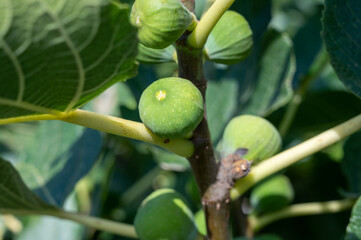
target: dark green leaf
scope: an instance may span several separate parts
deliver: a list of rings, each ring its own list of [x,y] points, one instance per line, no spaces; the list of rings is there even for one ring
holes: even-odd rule
[[[124,80],[134,75],[136,70],[135,57],[137,51],[136,30],[129,24],[128,13],[128,5],[112,3],[106,0],[91,1],[85,0],[76,1],[68,0],[62,0],[54,2],[31,0],[0,1],[0,85],[0,118],[7,118],[27,115],[37,113],[53,113],[51,110],[68,111],[78,107],[102,92],[115,82]]]
[[[289,101],[292,96],[292,90],[291,83],[295,69],[295,61],[292,49],[292,40],[286,35],[272,31],[267,34],[263,40],[263,44],[261,52],[261,58],[258,66],[256,69],[256,73],[257,79],[246,79],[250,83],[245,90],[248,95],[248,98],[243,100],[244,101],[240,107],[240,112],[245,113],[265,116],[266,115],[284,105]]]
[[[355,204],[353,208],[351,217],[350,222],[347,227],[345,240],[360,240],[361,238],[361,198],[359,198]]]
[[[41,210],[48,209],[53,210],[54,208],[44,202],[33,193],[30,191],[21,178],[19,174],[10,163],[0,158],[0,189],[1,193],[0,198],[0,210],[2,213],[6,213],[6,210]]]
[[[344,91],[329,91],[325,92],[309,93],[300,106],[295,118],[295,120],[291,126],[290,131],[293,133],[300,133],[304,134],[307,133],[313,135],[332,127],[350,118],[355,116],[361,112],[361,105],[359,99],[352,95]]]
[[[207,117],[208,117],[209,128],[211,132],[211,137],[213,142],[217,141],[222,134],[224,128],[233,115],[236,109],[237,100],[238,94],[237,92],[238,84],[235,80],[231,79],[224,79],[218,82],[214,81],[209,81],[206,94]]]
[[[361,156],[361,150],[360,146],[361,140],[361,132],[358,132],[346,140],[344,147],[344,157],[342,161],[342,165],[347,178],[349,187],[348,191],[358,196],[361,196],[361,160],[360,162]]]
[[[323,20],[323,37],[325,41],[327,49],[330,55],[331,63],[340,79],[345,85],[349,89],[358,96],[361,97],[361,66],[360,62],[361,54],[361,7],[361,1],[357,0],[326,0],[325,3],[326,8],[325,8]]]

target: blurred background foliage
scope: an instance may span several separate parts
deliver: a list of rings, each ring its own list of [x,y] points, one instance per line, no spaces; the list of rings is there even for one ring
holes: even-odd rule
[[[280,127],[285,112],[295,92],[307,81],[307,88],[294,118],[284,136],[284,148],[288,148],[361,112],[361,105],[358,98],[346,91],[328,62],[321,36],[321,19],[323,8],[323,0],[243,0],[234,2],[231,9],[243,14],[248,21],[254,33],[254,45],[251,55],[243,62],[229,66],[205,62],[205,73],[208,80],[207,99],[207,112],[213,143],[217,146],[227,123],[232,117],[245,113],[260,115],[270,120],[275,126]],[[201,207],[196,185],[186,160],[156,147],[143,143],[59,122],[40,122],[15,124],[0,127],[0,154],[15,166],[28,186],[46,202],[72,210],[121,222],[132,223],[136,210],[143,199],[155,189],[166,187],[174,188],[186,197],[193,211],[197,212]],[[350,194],[359,195],[361,191],[360,176],[347,162],[354,164],[353,158],[360,156],[359,133],[288,168],[283,173],[289,180],[294,192],[293,203],[334,200]],[[90,110],[138,121],[137,103],[143,90],[156,79],[176,75],[177,63],[168,62],[155,65],[140,64],[137,76],[124,83],[117,83],[85,107]],[[17,229],[10,218],[2,217],[0,221],[0,239],[15,240],[51,239],[56,240],[86,239],[103,240],[128,239],[103,232],[91,230],[77,224],[48,217],[19,217],[21,224]],[[337,240],[343,238],[352,211],[346,211],[341,213],[285,219],[271,224],[260,231],[258,239],[320,239]],[[249,194],[234,203],[231,220],[234,236],[240,236],[239,221],[240,205],[249,205]],[[198,18],[212,1],[196,0]]]

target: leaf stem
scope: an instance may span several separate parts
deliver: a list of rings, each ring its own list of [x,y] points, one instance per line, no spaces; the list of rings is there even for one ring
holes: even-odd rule
[[[236,199],[244,193],[256,183],[270,175],[275,173],[306,157],[311,155],[337,142],[361,129],[361,114],[320,134],[272,157],[263,161],[253,168],[247,176],[237,181],[237,182],[234,188],[231,192],[231,198]]]
[[[192,156],[194,151],[194,146],[191,141],[182,138],[174,139],[168,139],[159,137],[154,134],[141,123],[128,120],[116,117],[101,114],[78,109],[68,113],[59,112],[57,115],[48,114],[36,115],[32,115],[21,117],[10,118],[4,119],[0,119],[0,125],[23,122],[46,120],[59,120],[75,124],[109,133],[142,141],[157,145],[181,156],[186,157]]]
[[[64,219],[71,220],[77,222],[86,226],[105,231],[122,236],[133,238],[137,238],[137,235],[133,226],[128,224],[120,223],[109,220],[89,216],[75,213],[62,211],[58,210],[50,211],[52,210],[28,210],[6,209],[0,209],[0,213],[4,213],[18,215],[42,215],[51,216]]]
[[[293,217],[302,216],[331,213],[335,213],[350,209],[355,204],[355,199],[345,199],[341,200],[337,200],[324,202],[319,202],[296,204],[292,205],[278,211],[266,214],[258,217],[256,216],[251,216],[248,218],[251,228],[256,232],[260,230],[267,225],[278,220]]]
[[[109,116],[87,111],[81,110],[78,109],[68,114],[66,114],[62,117],[58,119],[60,120],[79,125],[109,133],[142,141],[157,145],[177,154],[184,157],[189,157],[193,155],[194,147],[191,141],[186,140],[181,138],[177,139],[168,139],[159,137],[154,134],[141,123],[128,120],[116,117]]]
[[[216,0],[212,5],[206,12],[202,17],[198,24],[193,31],[188,37],[188,45],[195,48],[202,48],[205,44],[208,37],[214,27],[218,21],[222,16],[226,10],[230,7],[235,0]]]
[[[9,118],[4,119],[0,119],[0,125],[10,124],[14,123],[27,122],[31,121],[50,120],[57,120],[61,114],[56,115],[48,114],[42,114],[38,115],[31,115],[19,117]]]

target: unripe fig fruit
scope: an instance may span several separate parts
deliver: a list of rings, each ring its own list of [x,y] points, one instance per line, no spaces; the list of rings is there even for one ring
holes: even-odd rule
[[[271,178],[257,186],[252,192],[250,198],[251,204],[254,208],[257,213],[263,213],[278,210],[288,205],[293,201],[294,197],[294,191],[292,186],[289,180],[286,176],[282,175],[278,175]]]
[[[275,127],[268,121],[262,117],[250,115],[242,115],[232,119],[228,124],[225,129],[222,142],[223,150],[227,155],[234,152],[239,148],[244,148],[248,149],[248,153],[242,158],[252,161],[256,163],[273,155],[281,148],[282,141],[279,133]]]
[[[171,189],[161,189],[154,192],[143,201],[136,215],[134,223],[138,237],[142,240],[158,240],[162,239],[167,240],[195,240],[198,234],[192,213],[185,202],[182,196],[178,193]]]
[[[189,12],[187,8],[178,0],[136,0],[132,7],[130,18],[132,24],[138,28],[138,37],[141,43],[147,47],[161,49],[170,45],[174,42],[190,27],[196,24],[196,20],[193,14]]]
[[[248,56],[252,48],[253,42],[252,35],[252,31],[248,23],[243,16],[238,13],[234,11],[226,11],[215,26],[208,38],[205,47],[206,57],[210,60],[214,62],[226,64],[233,64],[239,62]]]
[[[139,113],[141,119],[147,128],[160,137],[175,138],[182,137],[188,134],[196,128],[203,117],[203,99],[201,94],[197,88],[188,80],[176,77],[170,77],[161,79],[154,82],[145,89],[141,96],[139,103]]]

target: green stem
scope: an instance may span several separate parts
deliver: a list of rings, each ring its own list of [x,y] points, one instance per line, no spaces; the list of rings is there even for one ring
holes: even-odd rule
[[[128,224],[120,223],[104,219],[74,213],[62,211],[53,210],[27,210],[5,209],[0,209],[0,213],[4,213],[18,215],[22,216],[27,215],[42,215],[51,216],[55,217],[74,221],[89,227],[105,231],[122,236],[133,238],[137,238],[137,235],[133,226]]]
[[[235,199],[243,194],[256,183],[270,175],[275,173],[306,157],[311,155],[337,142],[361,129],[361,114],[343,123],[320,134],[306,141],[280,153],[268,159],[263,161],[256,166],[252,168],[251,172],[245,177],[237,181],[234,188],[231,192],[231,198]]]
[[[202,17],[198,24],[193,31],[188,37],[188,45],[195,48],[202,48],[205,44],[209,35],[214,27],[218,21],[222,16],[226,10],[230,7],[235,0],[216,0],[213,4]]]
[[[141,123],[119,118],[86,111],[82,110],[76,110],[58,119],[63,121],[79,125],[109,133],[142,141],[157,145],[177,154],[184,157],[189,157],[193,155],[194,148],[192,142],[185,139],[167,139],[159,137],[154,134]]]
[[[256,216],[250,216],[249,221],[253,231],[257,232],[267,225],[278,220],[293,217],[302,216],[331,213],[335,213],[350,209],[351,209],[355,202],[355,199],[345,199],[343,200],[337,200],[325,202],[319,202],[309,203],[295,204],[285,208],[279,211],[266,214],[258,217]]]
[[[194,146],[192,142],[183,138],[173,139],[168,139],[159,137],[154,134],[141,123],[128,120],[116,117],[101,114],[78,109],[68,113],[64,113],[60,112],[56,115],[48,114],[34,115],[22,117],[11,118],[0,120],[0,125],[14,123],[31,121],[50,120],[59,120],[75,124],[109,133],[146,142],[157,145],[181,156],[186,157],[192,157],[194,150]]]
[[[322,72],[328,64],[329,60],[327,53],[324,48],[317,57],[308,73],[302,77],[300,81],[300,85],[297,90],[296,90],[292,99],[287,107],[285,114],[279,126],[279,131],[281,136],[284,137],[288,131],[295,117],[299,107],[302,102],[305,95],[311,84]]]

